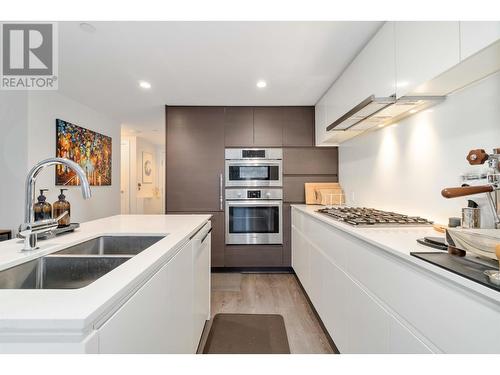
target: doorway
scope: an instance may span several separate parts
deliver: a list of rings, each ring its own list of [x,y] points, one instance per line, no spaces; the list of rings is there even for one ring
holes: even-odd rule
[[[153,143],[147,136],[130,135],[130,131],[124,131],[122,128],[121,147],[121,184],[120,188],[121,200],[121,214],[164,214],[165,200],[165,145]]]
[[[120,186],[121,208],[121,214],[130,214],[130,141],[127,139],[121,139],[121,165]]]

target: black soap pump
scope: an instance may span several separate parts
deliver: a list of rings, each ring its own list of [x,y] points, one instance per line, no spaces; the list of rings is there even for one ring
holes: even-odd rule
[[[59,217],[62,214],[67,211],[68,214],[61,218],[58,222],[58,226],[60,227],[64,227],[69,226],[71,222],[70,219],[70,204],[65,198],[64,191],[69,190],[67,189],[60,189],[60,194],[58,197],[58,201],[55,202],[53,206],[54,207],[53,214],[55,218]]]
[[[48,219],[52,219],[52,207],[50,203],[46,202],[46,197],[44,194],[45,191],[48,191],[48,189],[40,189],[40,194],[37,199],[39,201],[33,206],[34,214],[34,220],[37,221]]]

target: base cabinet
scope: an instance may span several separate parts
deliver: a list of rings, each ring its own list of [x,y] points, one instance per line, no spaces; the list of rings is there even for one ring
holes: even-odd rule
[[[172,354],[195,353],[206,321],[209,317],[210,291],[210,233],[199,233],[203,238],[194,238],[188,243],[130,298],[97,330],[99,353],[167,353]]]
[[[211,291],[210,272],[210,259],[211,237],[209,233],[203,231],[193,239],[192,253],[194,269],[193,276],[193,287],[194,291],[193,300],[193,336],[192,348],[196,351],[199,343],[201,334],[204,328],[205,322],[210,319],[210,295]]]
[[[340,353],[500,353],[498,320],[500,316],[500,306],[485,296],[459,286],[451,280],[445,279],[332,226],[292,206],[292,266]],[[457,312],[457,319],[449,318]]]
[[[192,309],[192,290],[193,280],[191,243],[188,243],[117,311],[98,331],[100,353],[192,353],[193,319],[189,313]]]

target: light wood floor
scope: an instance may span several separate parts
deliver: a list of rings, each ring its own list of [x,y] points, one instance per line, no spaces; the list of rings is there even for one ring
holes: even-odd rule
[[[295,354],[302,353],[315,354],[333,353],[333,350],[294,275],[290,274],[220,273],[212,273],[211,317],[218,313],[260,313],[281,314],[285,322],[291,353]],[[207,325],[205,332],[209,331],[211,320]],[[200,346],[203,347],[204,337]]]

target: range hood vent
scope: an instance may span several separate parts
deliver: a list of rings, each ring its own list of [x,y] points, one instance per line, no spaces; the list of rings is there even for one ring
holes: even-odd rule
[[[365,131],[380,126],[384,126],[393,123],[438,103],[444,100],[446,96],[412,96],[402,97],[396,100],[395,95],[389,97],[377,98],[373,95],[366,99],[328,126],[326,131]]]

